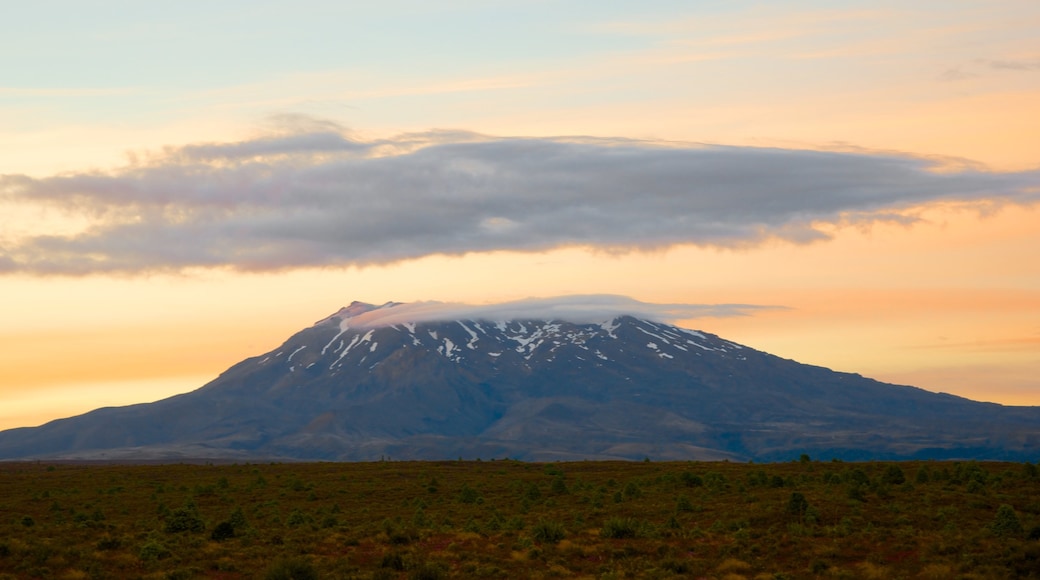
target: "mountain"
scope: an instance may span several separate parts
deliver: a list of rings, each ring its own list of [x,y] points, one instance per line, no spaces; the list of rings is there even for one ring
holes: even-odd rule
[[[715,336],[629,315],[618,315],[600,320],[484,319],[436,320],[422,310],[395,303],[376,306],[356,302],[296,334],[274,351],[240,362],[198,390],[152,403],[101,409],[41,426],[0,431],[0,458],[181,459],[185,458],[347,460],[506,457],[534,460],[617,459],[683,459],[786,460],[804,453],[823,458],[865,459],[920,458],[1037,459],[1040,442],[1040,408],[1000,406],[888,383],[783,359]]]

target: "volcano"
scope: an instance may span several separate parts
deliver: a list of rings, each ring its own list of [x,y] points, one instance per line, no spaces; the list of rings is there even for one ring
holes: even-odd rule
[[[440,318],[421,308],[391,302],[380,306],[356,302],[296,334],[271,352],[240,362],[200,389],[152,403],[103,409],[39,426],[0,431],[0,459],[47,458],[174,461],[187,459],[352,461],[385,459],[512,458],[527,460],[629,459],[786,461],[805,453],[815,457],[847,459],[953,458],[1035,460],[1040,453],[1040,408],[1003,406],[897,385],[788,360],[705,333],[630,314],[603,315],[595,312],[561,318]]]

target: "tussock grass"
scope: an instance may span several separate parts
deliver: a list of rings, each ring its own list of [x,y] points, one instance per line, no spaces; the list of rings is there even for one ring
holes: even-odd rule
[[[502,578],[530,577],[651,578],[1031,577],[1040,556],[1040,475],[1033,464],[957,462],[842,463],[801,459],[790,463],[754,464],[679,462],[588,462],[532,464],[509,461],[479,461],[210,465],[93,465],[0,463],[0,579],[29,578]]]

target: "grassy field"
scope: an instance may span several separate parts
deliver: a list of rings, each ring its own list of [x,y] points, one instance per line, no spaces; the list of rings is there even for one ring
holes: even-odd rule
[[[82,465],[19,463],[0,464],[0,578],[377,578],[423,579],[450,578],[1008,578],[1040,577],[1040,478],[1033,464],[956,462],[845,463],[812,461],[803,456],[801,461],[775,464],[618,462],[526,463],[506,460],[481,461],[202,465]]]

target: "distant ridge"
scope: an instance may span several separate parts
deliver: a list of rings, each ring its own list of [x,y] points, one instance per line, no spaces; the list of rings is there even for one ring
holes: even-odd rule
[[[238,363],[201,389],[153,403],[103,409],[40,426],[0,432],[0,459],[44,458],[99,459],[118,461],[213,459],[349,460],[508,457],[529,460],[625,459],[787,460],[806,452],[816,457],[849,459],[948,458],[1035,460],[1040,456],[1040,407],[1005,407],[873,380],[787,360],[704,333],[625,314],[609,315],[590,323],[600,310],[559,309],[560,319],[470,318],[438,320],[436,303],[374,305],[355,302],[296,334],[274,351]]]

